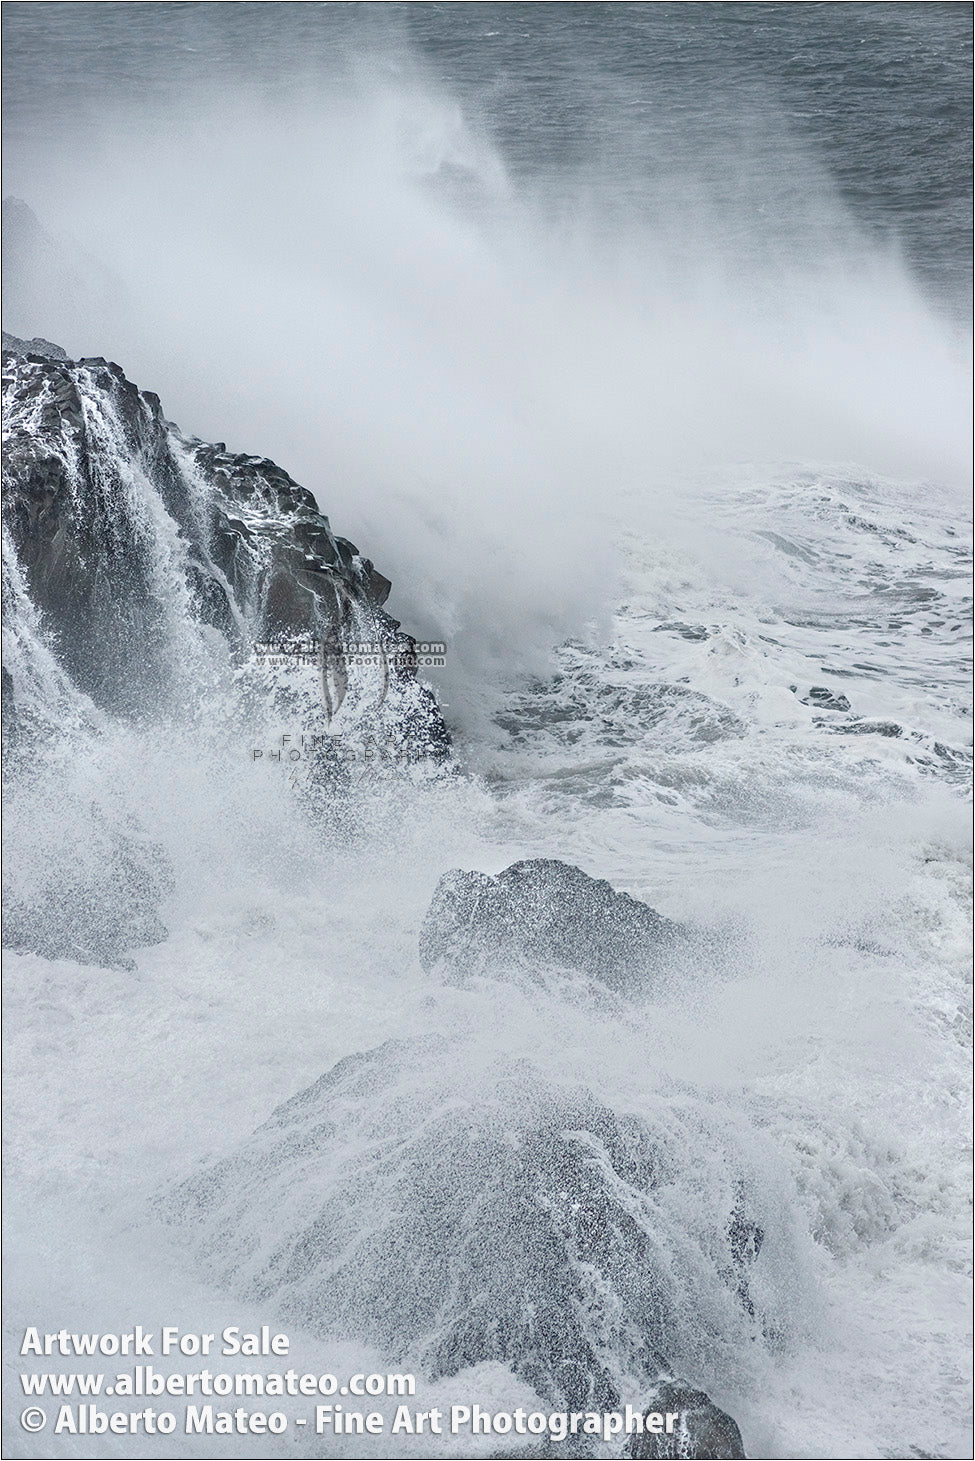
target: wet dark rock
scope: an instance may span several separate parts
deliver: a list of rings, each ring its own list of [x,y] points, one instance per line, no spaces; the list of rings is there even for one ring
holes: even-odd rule
[[[436,1379],[491,1360],[508,1366],[555,1410],[612,1410],[637,1378],[647,1393],[673,1370],[673,1348],[680,1333],[697,1332],[694,1304],[715,1301],[737,1316],[743,1340],[755,1322],[735,1300],[739,1265],[747,1260],[735,1227],[740,1195],[727,1179],[723,1148],[708,1185],[700,1231],[689,1237],[686,1205],[690,1191],[699,1192],[700,1170],[671,1138],[672,1115],[658,1129],[637,1115],[615,1112],[582,1086],[556,1084],[523,1059],[480,1060],[476,1052],[433,1038],[396,1042],[341,1060],[319,1080],[284,1103],[238,1150],[195,1174],[163,1198],[162,1215],[182,1229],[208,1274],[242,1297],[270,1304],[286,1320],[330,1338],[354,1337]]]
[[[320,715],[324,723],[354,693],[355,674],[341,648],[347,640],[377,644],[380,664],[367,702],[381,707],[380,721],[395,728],[415,758],[447,756],[450,743],[434,696],[415,679],[415,642],[383,608],[391,584],[352,544],[335,536],[312,495],[273,462],[186,437],[164,418],[156,394],[138,390],[117,365],[95,356],[75,363],[45,342],[4,339],[4,409],[9,434],[4,463],[4,525],[52,651],[75,685],[100,708],[124,715],[143,714],[172,695],[174,657],[167,620],[172,618],[173,573],[184,578],[189,604],[179,613],[218,631],[244,663],[253,656],[253,645],[285,634],[332,646],[336,653],[322,654]],[[170,519],[170,540],[159,523]]]
[[[647,1458],[696,1458],[700,1461],[731,1461],[745,1456],[740,1430],[732,1417],[719,1409],[703,1391],[696,1390],[679,1381],[658,1382],[649,1403],[648,1413],[678,1413],[680,1417],[671,1436],[646,1431],[631,1438],[626,1454],[630,1457],[643,1461]]]
[[[764,1239],[764,1230],[747,1215],[743,1192],[740,1188],[727,1230],[731,1254],[731,1267],[727,1274],[728,1280],[734,1287],[742,1306],[749,1315],[755,1316],[755,1307],[748,1289],[748,1273],[760,1253]]]
[[[811,705],[817,708],[845,712],[850,710],[850,702],[844,694],[836,694],[826,687],[812,687],[802,699],[803,704]]]
[[[662,917],[653,908],[559,860],[536,859],[517,862],[495,876],[454,870],[441,877],[420,930],[419,958],[426,971],[440,967],[453,977],[463,977],[506,965],[557,966],[577,971],[617,991],[627,991],[687,939],[683,927]]]
[[[68,724],[91,727],[105,718],[152,720],[198,703],[218,667],[243,714],[270,717],[324,744],[342,713],[340,731],[379,736],[397,752],[393,766],[448,758],[450,741],[434,695],[417,680],[415,642],[383,607],[391,584],[353,544],[335,536],[312,496],[275,463],[186,437],[164,418],[157,395],[139,390],[117,365],[98,356],[75,362],[47,341],[4,336],[3,595],[10,635],[4,640],[3,731],[13,773],[29,778]],[[4,942],[45,955],[114,964],[125,958],[125,949],[166,936],[158,914],[166,877],[138,839],[104,840],[92,829],[102,858],[70,864],[66,849],[48,845],[49,867],[37,866],[34,891],[11,892],[4,927]],[[317,645],[307,670],[268,671],[254,646],[285,636]],[[323,750],[309,763],[317,792],[334,790],[340,779]],[[376,652],[364,669],[344,651],[346,641],[369,643]]]
[[[40,337],[35,337],[30,340],[24,340],[3,331],[2,336],[2,345],[4,350],[10,350],[25,355],[31,355],[61,360],[68,360],[67,354],[60,346]]]
[[[656,625],[653,632],[672,633],[692,642],[702,642],[709,638],[711,632],[706,626],[689,624],[679,621],[672,621]]]
[[[897,723],[880,720],[858,720],[830,727],[838,733],[854,735],[878,735],[888,738],[900,738],[903,734],[903,728]]]
[[[13,679],[8,669],[4,666],[0,672],[2,683],[0,690],[0,724],[2,724],[2,738],[4,746],[12,749],[18,740],[20,720],[13,691]]]

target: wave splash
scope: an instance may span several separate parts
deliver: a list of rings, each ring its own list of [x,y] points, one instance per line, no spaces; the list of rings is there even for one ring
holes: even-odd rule
[[[18,1140],[20,1310],[36,1303],[39,1252],[68,1309],[161,1322],[249,1305],[258,1324],[286,1315],[312,1370],[414,1360],[432,1393],[566,1403],[648,1396],[670,1371],[729,1409],[753,1453],[952,1451],[962,1426],[951,1368],[961,1322],[943,1292],[965,1245],[958,1145],[930,1114],[950,1110],[961,1081],[966,872],[956,788],[965,755],[959,641],[964,546],[952,491],[964,450],[957,341],[892,255],[867,244],[807,157],[791,158],[806,189],[744,166],[737,198],[715,198],[705,157],[686,151],[681,209],[632,209],[634,174],[578,175],[557,208],[545,179],[525,179],[429,77],[370,75],[327,103],[226,99],[107,135],[98,158],[74,156],[39,211],[92,243],[126,286],[128,307],[11,324],[118,357],[195,430],[273,453],[390,569],[410,628],[448,646],[443,698],[471,773],[376,777],[322,797],[262,755],[324,714],[319,688],[240,674],[232,646],[266,638],[266,596],[240,549],[256,522],[239,501],[234,554],[215,554],[198,514],[223,512],[213,479],[237,471],[263,497],[271,463],[166,433],[175,502],[146,491],[146,436],[135,453],[117,411],[124,381],[89,360],[59,397],[24,396],[68,434],[79,411],[103,470],[84,583],[106,571],[122,523],[137,592],[118,616],[114,590],[52,629],[35,566],[10,556],[12,672],[26,719],[26,752],[12,782],[18,952],[9,960]],[[474,969],[453,983],[419,962],[417,939],[439,879],[451,867],[488,874],[528,857],[568,859],[699,933],[698,951],[626,1000],[552,970],[535,982]],[[372,640],[380,587],[306,502],[296,506],[344,586],[372,585],[356,639]],[[343,702],[355,721],[379,698],[368,672]],[[72,485],[77,464],[64,443],[48,461]],[[772,239],[751,217],[782,207]]]

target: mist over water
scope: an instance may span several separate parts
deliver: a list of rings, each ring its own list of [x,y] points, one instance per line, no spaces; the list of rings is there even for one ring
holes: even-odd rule
[[[968,372],[964,341],[912,272],[896,228],[879,235],[856,216],[782,100],[746,77],[726,78],[700,111],[681,116],[655,83],[663,55],[688,42],[689,16],[643,36],[648,75],[613,75],[614,50],[560,43],[579,120],[519,117],[500,75],[493,96],[447,72],[434,47],[411,42],[406,17],[384,8],[373,21],[350,13],[243,17],[236,26],[207,10],[168,20],[176,61],[140,51],[141,32],[166,26],[121,7],[112,24],[89,22],[119,49],[121,78],[84,84],[80,136],[28,98],[7,186],[30,200],[49,231],[76,240],[109,278],[97,300],[44,299],[40,329],[74,353],[108,354],[157,391],[182,429],[273,456],[316,493],[323,508],[391,574],[397,611],[421,633],[449,639],[454,649],[445,684],[458,713],[505,672],[539,667],[550,645],[606,612],[617,596],[611,525],[641,512],[654,534],[666,533],[689,477],[734,461],[855,461],[891,475],[965,481]],[[471,48],[495,45],[487,22],[470,37]],[[514,119],[507,149],[498,141],[498,122]],[[186,74],[197,51],[210,65]]]
[[[169,935],[121,969],[34,953],[9,956],[12,1326],[86,1330],[288,1322],[297,1369],[385,1369],[404,1360],[365,1331],[325,1341],[304,1291],[262,1298],[242,1261],[288,1218],[249,1172],[251,1132],[340,1059],[394,1040],[444,1039],[429,1064],[383,1057],[373,1104],[353,1084],[342,1156],[301,1200],[345,1202],[363,1231],[382,1231],[390,1213],[358,1183],[366,1153],[470,1108],[522,1130],[547,1101],[591,1099],[618,1119],[643,1121],[674,1176],[645,1226],[674,1304],[670,1362],[740,1422],[748,1455],[958,1455],[967,1407],[958,1346],[964,1330],[965,1144],[956,1116],[966,1084],[970,560],[964,502],[970,447],[962,64],[971,26],[960,7],[612,6],[23,6],[7,5],[8,191],[33,209],[63,260],[58,289],[20,268],[5,298],[5,328],[116,361],[185,431],[278,461],[394,584],[389,606],[412,634],[448,642],[447,665],[430,673],[457,741],[458,772],[389,782],[367,776],[323,811],[249,752],[289,727],[240,711],[225,651],[186,621],[180,545],[169,521],[151,520],[168,653],[183,669],[171,702],[113,718],[67,684],[29,602],[16,609],[11,654],[27,656],[51,735],[10,789],[13,898],[115,897],[104,869],[117,832],[159,848],[172,875],[159,913]],[[707,935],[711,950],[627,1004],[551,983],[444,983],[417,963],[417,931],[440,875],[454,867],[494,872],[522,857],[564,858]],[[165,1225],[159,1202],[205,1162],[238,1160],[244,1198],[201,1237]],[[739,1183],[767,1240],[753,1275],[756,1321],[730,1295],[713,1239]],[[494,1363],[424,1386],[422,1403],[528,1404],[526,1381]],[[351,1269],[338,1290],[366,1312],[374,1274]],[[58,1455],[104,1454],[102,1442],[60,1437]]]

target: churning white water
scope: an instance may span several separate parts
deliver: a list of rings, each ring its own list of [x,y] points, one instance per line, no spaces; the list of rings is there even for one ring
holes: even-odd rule
[[[961,331],[925,295],[895,244],[867,234],[803,143],[754,115],[733,147],[668,132],[659,116],[558,174],[519,175],[479,116],[403,53],[318,93],[208,95],[187,103],[110,104],[81,156],[39,146],[43,167],[14,181],[52,233],[72,233],[123,285],[113,302],[7,324],[119,362],[184,428],[282,463],[395,582],[390,606],[411,632],[447,642],[446,667],[431,674],[456,737],[453,768],[387,777],[359,767],[352,791],[324,809],[253,748],[302,727],[242,716],[223,647],[188,623],[175,528],[145,482],[134,481],[183,678],[175,702],[120,721],[94,711],[60,677],[27,603],[10,616],[11,655],[29,655],[53,730],[9,792],[8,850],[14,886],[51,900],[96,873],[108,828],[153,841],[171,867],[163,943],[132,950],[130,969],[8,953],[8,1355],[16,1357],[23,1330],[287,1328],[296,1370],[402,1370],[403,1359],[288,1319],[159,1216],[164,1195],[200,1167],[232,1153],[273,1110],[345,1056],[411,1037],[445,1037],[429,1067],[398,1066],[346,1146],[351,1165],[437,1108],[491,1111],[512,1061],[543,1089],[584,1089],[616,1115],[646,1121],[675,1175],[650,1229],[672,1301],[671,1365],[737,1419],[748,1456],[960,1456],[965,1440],[967,999],[970,547],[960,492],[968,451]],[[492,872],[530,856],[561,858],[709,934],[714,952],[627,1002],[486,978],[455,988],[420,969],[417,931],[439,877],[452,867]],[[208,1437],[206,1455],[489,1455],[498,1439],[333,1439]],[[741,1182],[766,1239],[751,1283],[762,1326],[731,1301],[708,1245],[713,1214]],[[199,1438],[24,1437],[17,1361],[7,1382],[10,1456],[194,1456]],[[423,1407],[455,1401],[509,1409],[532,1400],[527,1383],[495,1363],[419,1387]],[[237,1216],[242,1252],[287,1221],[257,1185]],[[381,1187],[355,1211],[364,1227],[384,1221]]]

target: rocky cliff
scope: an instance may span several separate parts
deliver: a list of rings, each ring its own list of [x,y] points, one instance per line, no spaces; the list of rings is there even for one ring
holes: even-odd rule
[[[192,755],[193,736],[222,734],[228,755],[243,760],[261,735],[297,730],[316,747],[301,768],[301,788],[327,800],[351,773],[336,749],[344,738],[382,740],[386,775],[414,763],[437,764],[449,757],[449,738],[434,696],[416,677],[416,645],[384,607],[391,584],[353,544],[334,534],[312,495],[272,461],[187,437],[164,417],[158,397],[128,381],[120,367],[101,358],[73,361],[51,342],[3,337],[4,472],[3,476],[3,733],[10,781],[19,794],[9,802],[12,855],[5,888],[5,941],[20,949],[97,964],[127,964],[131,948],[166,937],[159,911],[171,884],[166,858],[144,833],[137,805],[122,818],[100,812],[79,768],[92,748],[122,727],[180,727]],[[53,797],[61,815],[41,838],[38,819]],[[38,791],[45,776],[53,780],[47,797]]]
[[[320,696],[318,729],[363,720],[395,736],[414,758],[444,758],[450,744],[433,694],[416,680],[416,644],[383,607],[391,586],[353,544],[334,534],[312,495],[272,461],[187,437],[165,419],[157,396],[132,384],[119,366],[100,358],[72,361],[45,340],[23,341],[4,335],[3,397],[6,426],[3,520],[8,589],[18,585],[34,609],[45,644],[73,684],[105,712],[138,715],[171,697],[178,678],[179,640],[187,628],[218,633],[243,668],[255,663],[255,646],[276,647],[313,670]],[[24,662],[13,652],[6,666],[15,710],[23,692]]]

